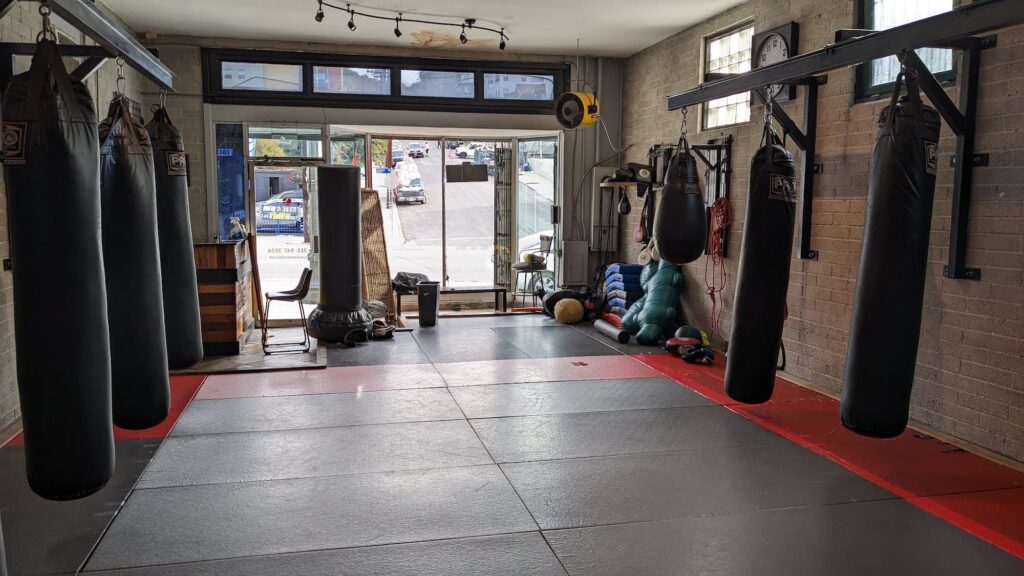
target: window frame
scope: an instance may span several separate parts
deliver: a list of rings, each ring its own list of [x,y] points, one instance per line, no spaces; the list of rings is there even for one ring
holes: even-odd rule
[[[708,70],[709,46],[711,42],[733,34],[746,28],[750,28],[753,36],[756,32],[756,22],[752,19],[748,19],[714,32],[703,37],[701,56],[701,76],[704,82],[708,81],[708,75],[713,73]],[[703,102],[700,107],[700,131],[707,131],[725,129],[748,124],[750,120],[709,127],[707,122],[708,116],[708,102]],[[747,92],[748,105],[752,110],[753,104],[752,93]],[[751,46],[751,65],[753,57],[753,46]]]
[[[419,58],[370,56],[296,52],[213,48],[201,48],[204,102],[212,104],[295,106],[460,112],[547,114],[552,112],[557,98],[569,89],[570,71],[568,62],[498,62],[478,60],[454,60]],[[221,62],[240,62],[301,65],[303,75],[303,90],[299,92],[260,90],[233,90],[222,87]],[[390,69],[391,90],[389,95],[315,92],[314,66],[327,66]],[[401,73],[402,69],[473,73],[474,92],[473,98],[410,96],[401,96]],[[484,97],[484,73],[493,74],[534,74],[554,77],[553,100],[521,100]]]
[[[895,83],[889,82],[877,85],[873,83],[873,76],[869,61],[856,66],[854,82],[854,94],[857,101],[877,99],[891,94]],[[873,20],[874,0],[857,0],[857,27],[864,30],[873,29],[871,24]],[[960,58],[960,51],[952,48],[952,70],[932,74],[942,86],[956,85],[957,74]],[[961,4],[961,0],[953,0],[953,11]]]

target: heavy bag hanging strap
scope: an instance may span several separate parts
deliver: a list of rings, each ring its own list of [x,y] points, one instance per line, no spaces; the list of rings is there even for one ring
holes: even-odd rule
[[[50,77],[57,84],[56,97],[63,106],[68,121],[84,121],[85,117],[75,97],[75,93],[70,76],[67,72],[55,42],[47,35],[53,33],[45,31],[48,17],[44,15],[44,31],[40,33],[30,69],[30,79],[27,102],[34,103],[45,103],[51,100],[42,97],[44,86],[50,88]],[[41,106],[29,106],[27,112],[33,119],[37,118],[40,111]],[[45,7],[48,15],[49,7],[41,6],[41,11]]]

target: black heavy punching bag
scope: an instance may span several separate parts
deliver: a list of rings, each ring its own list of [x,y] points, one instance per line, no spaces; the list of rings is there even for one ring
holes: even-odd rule
[[[319,166],[318,170],[318,197],[319,243],[321,274],[320,299],[318,306],[309,316],[309,332],[315,338],[328,342],[361,343],[368,338],[372,320],[368,312],[363,308],[361,286],[362,272],[360,168],[355,166]]]
[[[113,420],[116,425],[130,429],[142,429],[158,424],[167,416],[170,400],[158,239],[153,155],[148,135],[140,119],[132,115],[129,102],[124,96],[116,96],[110,103],[108,116],[100,125],[102,226],[111,350],[113,406]]]
[[[906,79],[908,94],[897,101],[903,74],[898,77],[891,104],[881,111],[876,144],[871,163],[865,223],[845,373],[845,383],[841,406],[841,419],[846,427],[860,434],[877,437],[894,437],[906,428],[919,338],[935,180],[940,122],[937,111],[922,104],[916,81],[910,75]]]
[[[785,149],[767,122],[761,147],[755,154],[752,162],[734,308],[734,315],[729,345],[725,379],[726,391],[731,398],[744,403],[760,403],[769,400],[773,392],[777,361],[781,345],[795,223],[795,167],[792,155]]]
[[[100,232],[99,148],[93,99],[82,83],[70,78],[52,40],[39,41],[29,72],[14,76],[3,101],[3,145],[12,260],[17,370],[25,443],[27,477],[32,490],[44,498],[62,500],[85,497],[105,486],[114,469],[114,447],[111,423],[111,387],[106,294]],[[63,344],[56,358],[50,344],[55,334]]]
[[[165,107],[155,108],[153,118],[146,127],[153,149],[156,190],[156,205],[168,363],[171,369],[189,368],[199,362],[203,356],[200,310],[189,213],[187,174],[187,161],[180,133],[170,120]]]
[[[670,161],[666,176],[666,183],[657,199],[653,236],[661,257],[675,264],[683,264],[695,261],[704,253],[707,237],[707,221],[703,197],[700,188],[696,161],[685,138],[681,142],[678,153]]]

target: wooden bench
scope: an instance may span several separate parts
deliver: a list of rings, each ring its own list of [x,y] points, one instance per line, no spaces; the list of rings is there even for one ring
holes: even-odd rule
[[[462,294],[475,294],[494,293],[495,311],[507,312],[507,288],[502,286],[462,286],[460,287],[442,287],[440,291],[441,295]],[[396,290],[396,308],[399,314],[401,314],[402,306],[402,293]]]

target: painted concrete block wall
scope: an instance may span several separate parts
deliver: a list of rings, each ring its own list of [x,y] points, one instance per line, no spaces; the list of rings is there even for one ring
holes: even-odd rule
[[[983,53],[976,149],[991,154],[991,166],[975,170],[967,263],[982,269],[982,281],[950,280],[942,277],[942,266],[947,260],[953,174],[948,162],[956,142],[950,129],[944,125],[929,255],[924,313],[911,416],[915,421],[1019,460],[1024,460],[1024,189],[1019,175],[1024,165],[1024,26],[999,32],[998,47]],[[784,333],[790,375],[837,394],[841,388],[863,227],[868,172],[878,114],[886,101],[854,102],[854,70],[833,71],[819,93],[818,159],[825,171],[816,177],[812,248],[819,252],[818,260],[796,260],[794,255],[788,301],[790,314]],[[857,26],[856,0],[754,0],[673,36],[629,58],[625,65],[623,145],[634,144],[627,159],[644,162],[650,144],[677,141],[681,113],[666,111],[666,96],[699,84],[703,37],[743,21],[754,21],[757,30],[767,30],[794,20],[800,23],[800,52],[815,50],[833,41],[834,30]],[[730,231],[726,264],[728,283],[719,304],[723,333],[715,336],[719,346],[728,338],[748,186],[749,162],[761,138],[761,107],[755,107],[750,124],[691,134],[698,143],[727,134],[735,136],[732,190],[734,221]],[[688,319],[705,329],[710,325],[711,307],[705,291],[705,260],[684,266],[688,285],[683,304]],[[624,223],[621,258],[635,260],[640,246],[628,239],[641,213],[637,203]],[[784,106],[790,116],[800,119],[802,112],[799,100]],[[697,110],[691,110],[690,128],[699,127]],[[955,102],[959,86],[947,88]]]
[[[0,271],[0,432],[20,418],[16,373],[12,273],[8,271]],[[42,26],[36,3],[19,2],[6,17],[0,20],[0,42],[33,42]],[[115,89],[117,76],[115,65],[109,60],[86,84],[97,103],[97,113],[100,119],[106,115],[107,106]],[[6,191],[4,182],[0,178],[0,259],[10,258]],[[126,66],[125,92],[131,98],[141,102],[142,76]],[[29,58],[19,58],[18,73],[27,69]],[[46,199],[40,195],[40,206],[45,209]]]

